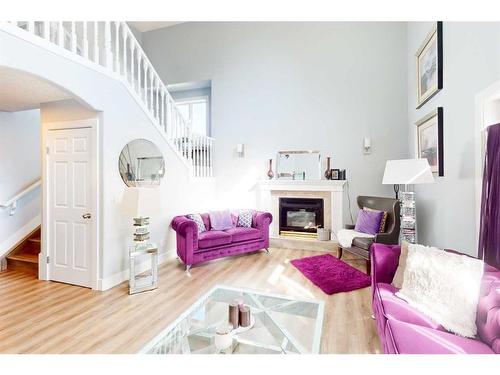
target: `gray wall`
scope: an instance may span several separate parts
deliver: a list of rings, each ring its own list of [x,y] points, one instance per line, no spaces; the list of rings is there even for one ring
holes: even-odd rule
[[[346,168],[353,198],[359,194],[392,195],[392,189],[381,184],[386,159],[401,158],[407,156],[407,98],[406,25],[401,23],[186,23],[141,34],[143,47],[162,78],[167,84],[212,79],[212,135],[215,139],[215,170],[220,207],[252,206],[255,202],[253,188],[257,179],[264,178],[267,170],[267,159],[274,158],[279,149],[319,149],[323,156],[333,156],[333,168]],[[363,155],[362,148],[363,137],[372,137],[373,151],[372,155]],[[237,158],[235,152],[237,143],[245,143],[245,158]]]
[[[11,198],[35,181],[41,176],[40,145],[40,110],[35,110],[14,112],[0,112],[0,202],[4,202]],[[41,205],[40,188],[31,192],[18,202],[18,207],[14,216],[9,216],[9,209],[0,209],[0,256],[12,246],[19,238],[14,238],[16,233],[41,213]]]
[[[474,99],[475,95],[500,78],[500,23],[479,23],[445,22],[443,26],[444,65],[443,90],[421,108],[415,109],[416,91],[415,52],[434,24],[428,22],[408,23],[407,33],[408,43],[408,98],[409,144],[410,155],[415,156],[415,122],[429,112],[439,106],[444,106],[444,177],[436,177],[436,184],[415,186],[416,193],[419,242],[440,247],[453,248],[472,255],[478,254],[475,239],[474,164]]]

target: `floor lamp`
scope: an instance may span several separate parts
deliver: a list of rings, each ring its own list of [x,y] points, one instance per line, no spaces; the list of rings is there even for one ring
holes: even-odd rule
[[[416,243],[417,239],[416,224],[415,193],[408,189],[408,185],[434,183],[434,178],[429,164],[427,159],[422,158],[420,159],[411,159],[391,160],[387,161],[384,173],[382,184],[390,184],[394,185],[394,190],[396,195],[396,199],[400,199],[401,209],[401,233],[400,237],[401,241],[406,241],[410,243]],[[404,192],[398,195],[400,185],[405,185]]]

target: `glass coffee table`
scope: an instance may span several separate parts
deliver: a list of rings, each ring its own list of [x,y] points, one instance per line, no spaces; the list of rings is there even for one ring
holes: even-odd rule
[[[241,300],[250,307],[251,313],[255,323],[252,328],[244,332],[234,334],[230,352],[237,354],[300,354],[319,353],[324,311],[324,305],[323,301],[303,299],[287,296],[267,293],[254,290],[236,288],[222,285],[217,285],[198,300],[187,310],[142,349],[140,353],[157,354],[214,354],[219,353],[214,344],[216,328],[228,321],[228,304],[237,299]]]

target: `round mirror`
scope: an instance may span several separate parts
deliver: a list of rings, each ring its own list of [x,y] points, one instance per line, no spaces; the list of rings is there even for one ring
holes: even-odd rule
[[[137,139],[128,143],[121,152],[119,159],[119,171],[122,178],[126,185],[130,187],[141,187],[158,186],[165,173],[165,163],[161,152],[155,144],[145,139]]]

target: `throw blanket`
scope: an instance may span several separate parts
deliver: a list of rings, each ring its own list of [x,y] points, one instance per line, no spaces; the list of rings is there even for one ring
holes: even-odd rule
[[[411,306],[430,317],[451,332],[464,337],[474,337],[477,332],[476,323],[476,311],[479,298],[481,281],[484,267],[482,261],[465,256],[446,252],[436,248],[409,244],[408,255],[402,288],[396,295],[408,302]]]
[[[353,230],[343,229],[338,231],[337,235],[337,239],[341,247],[351,247],[353,239],[357,237],[375,238],[374,237],[373,235],[355,231],[356,230]]]

